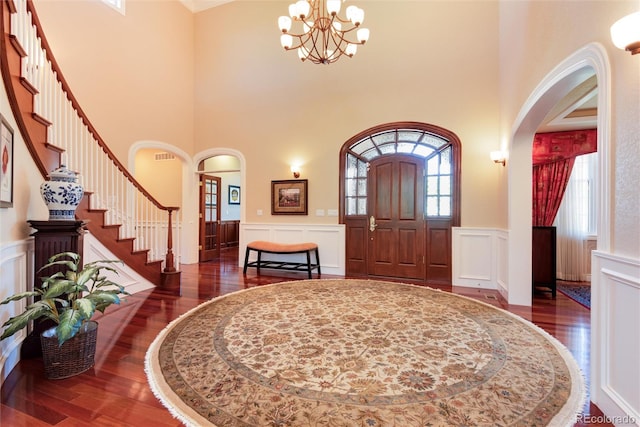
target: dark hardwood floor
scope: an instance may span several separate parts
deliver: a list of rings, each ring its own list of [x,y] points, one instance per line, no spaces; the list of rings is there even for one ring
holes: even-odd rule
[[[100,325],[95,367],[83,374],[64,380],[45,380],[41,358],[22,360],[6,379],[1,388],[0,426],[114,426],[157,427],[181,425],[158,401],[148,386],[144,370],[144,359],[147,348],[159,332],[171,321],[200,303],[220,295],[251,287],[288,280],[301,280],[307,278],[305,274],[264,270],[259,278],[252,268],[244,278],[238,265],[237,249],[224,251],[222,260],[195,265],[182,265],[182,294],[175,296],[153,290],[141,292],[128,298],[125,304],[107,309],[107,314],[97,319]],[[505,309],[530,320],[551,334],[568,347],[578,362],[588,382],[589,378],[590,327],[590,311],[559,292],[554,301],[549,294],[535,295],[533,307],[510,306],[494,291],[455,287],[444,290],[471,297]],[[594,404],[586,404],[584,410],[583,422],[576,423],[576,427],[614,425],[594,422],[602,413]]]

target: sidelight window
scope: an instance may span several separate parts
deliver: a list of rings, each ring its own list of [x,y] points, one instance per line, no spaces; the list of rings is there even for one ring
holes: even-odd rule
[[[351,154],[347,154],[345,177],[346,184],[345,189],[346,211],[348,215],[367,215],[367,180],[368,162]]]
[[[452,186],[453,182],[452,177],[451,151],[453,147],[447,146],[444,150],[436,152],[427,159],[426,176],[426,217],[450,217],[452,214]]]

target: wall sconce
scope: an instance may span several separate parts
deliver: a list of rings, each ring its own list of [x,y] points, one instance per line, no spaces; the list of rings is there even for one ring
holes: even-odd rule
[[[300,177],[300,166],[298,165],[292,165],[291,168],[291,172],[293,173],[293,177],[297,179],[298,178]]]
[[[503,166],[503,168],[506,164],[506,153],[502,151],[493,151],[490,153],[490,157],[495,163],[504,165]]]
[[[613,44],[620,49],[628,51],[633,55],[640,53],[640,12],[636,12],[622,18],[612,25],[610,30]]]

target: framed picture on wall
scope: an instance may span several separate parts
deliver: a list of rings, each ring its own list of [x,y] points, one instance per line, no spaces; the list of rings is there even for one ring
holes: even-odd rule
[[[13,191],[14,163],[13,156],[14,152],[13,147],[13,130],[3,116],[0,115],[0,207],[4,208],[13,207]]]
[[[239,205],[240,203],[240,188],[239,186],[229,185],[228,188],[228,203],[231,205]]]
[[[307,207],[308,203],[307,184],[307,179],[303,180],[284,180],[272,181],[271,194],[271,211],[272,215],[307,215],[308,211]]]

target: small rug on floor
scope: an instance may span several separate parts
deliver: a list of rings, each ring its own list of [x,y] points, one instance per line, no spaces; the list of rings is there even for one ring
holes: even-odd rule
[[[184,424],[198,426],[452,426],[572,426],[585,401],[584,379],[574,358],[560,342],[527,320],[479,301],[422,286],[367,280],[306,280],[267,285],[231,293],[202,304],[170,323],[154,340],[146,355],[145,368],[152,391],[172,414]]]
[[[590,309],[591,291],[591,287],[583,285],[558,285],[557,287],[558,291],[582,305]]]

